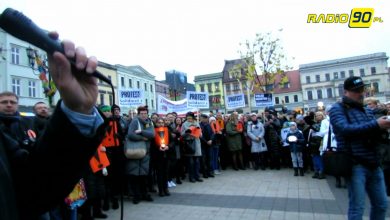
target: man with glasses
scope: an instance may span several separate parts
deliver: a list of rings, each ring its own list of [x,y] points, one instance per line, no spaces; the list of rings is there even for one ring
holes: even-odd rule
[[[357,219],[361,219],[364,212],[366,191],[370,199],[371,205],[370,219],[383,220],[386,218],[387,201],[383,173],[379,163],[378,144],[379,135],[383,129],[390,129],[390,120],[384,117],[376,119],[372,111],[363,105],[364,95],[364,84],[362,78],[354,76],[347,78],[344,82],[344,95],[341,102],[334,105],[330,111],[330,121],[336,137],[338,149],[349,153],[354,162],[352,169],[351,176],[347,177],[349,200],[348,219],[352,220]]]

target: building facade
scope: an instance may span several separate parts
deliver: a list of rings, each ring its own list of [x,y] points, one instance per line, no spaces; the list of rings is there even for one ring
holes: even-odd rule
[[[302,94],[300,78],[300,74],[298,70],[294,70],[292,71],[287,71],[281,75],[276,75],[274,85],[273,96],[275,107],[280,106],[285,107],[289,110],[304,111],[304,104]],[[286,78],[283,81],[282,78]]]
[[[206,92],[209,94],[209,98],[210,108],[206,110],[217,112],[225,109],[224,101],[223,88],[222,77],[222,73],[211,73],[213,74],[208,74],[195,76],[194,80],[195,86],[195,91],[200,92]],[[204,110],[206,109],[201,109]]]
[[[387,62],[388,58],[386,53],[380,52],[382,53],[377,53],[332,60],[299,65],[300,76],[302,87],[303,102],[306,107],[310,109],[314,109],[321,105],[325,106],[333,103],[342,97],[344,92],[343,87],[344,80],[350,76],[361,76],[366,84],[366,96],[375,96],[382,102],[388,101],[390,89],[389,86],[389,74]]]
[[[114,100],[113,99],[115,95],[115,104],[119,105],[118,104],[118,98],[116,93],[113,97],[111,86],[99,79],[98,82],[98,86],[99,94],[97,100],[97,104],[100,105],[108,105],[112,106],[114,104]],[[97,70],[109,79],[110,79],[114,87],[114,93],[117,89],[117,69],[115,65],[113,65],[99,61],[98,65]]]
[[[139,89],[144,91],[144,104],[149,106],[149,112],[155,112],[156,110],[155,80],[155,76],[150,73],[140,66],[125,66],[117,64],[116,66],[117,70],[117,86],[118,90],[121,89],[126,89],[130,88]],[[124,106],[120,106],[123,113],[127,111],[136,109],[136,107]]]
[[[170,96],[172,100],[180,100],[186,98],[186,92],[189,91],[195,91],[194,85],[187,82],[187,74],[183,72],[175,70],[165,71],[165,79],[164,83],[168,84],[169,86],[169,98]]]
[[[155,80],[156,94],[156,99],[158,95],[160,95],[166,98],[171,98],[170,95],[169,90],[169,86],[165,81],[161,81]]]
[[[20,40],[0,29],[0,91],[9,91],[13,92],[19,96],[19,111],[24,112],[32,112],[33,105],[38,102],[45,102],[48,104],[55,105],[59,98],[58,91],[56,94],[51,100],[51,104],[44,93],[44,88],[42,87],[42,83],[39,77],[40,72],[38,71],[36,63],[34,59],[29,59],[27,52],[29,48],[42,60],[46,63],[47,57],[45,52],[38,48],[36,48],[32,45],[26,42]]]

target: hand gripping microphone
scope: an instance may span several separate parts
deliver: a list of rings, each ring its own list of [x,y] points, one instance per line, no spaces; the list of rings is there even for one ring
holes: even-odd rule
[[[38,27],[34,22],[20,12],[11,8],[7,8],[0,16],[0,27],[7,32],[15,37],[32,44],[45,51],[49,54],[52,54],[56,51],[60,52],[64,54],[64,50],[60,42],[49,37],[47,32]],[[106,77],[98,71],[96,71],[91,75],[111,85],[111,80]],[[75,61],[69,59],[70,63],[75,66]]]

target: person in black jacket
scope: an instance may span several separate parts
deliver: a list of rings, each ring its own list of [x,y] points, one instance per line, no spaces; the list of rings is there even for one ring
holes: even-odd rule
[[[34,219],[64,201],[65,197],[70,193],[85,171],[89,166],[89,160],[96,150],[104,135],[105,124],[100,114],[94,106],[97,100],[98,90],[96,78],[89,75],[96,70],[97,61],[94,57],[88,58],[83,48],[75,48],[74,43],[69,41],[63,41],[62,44],[66,55],[56,52],[48,55],[51,75],[61,95],[62,100],[58,104],[51,118],[48,122],[47,128],[39,139],[34,139],[33,131],[27,128],[27,136],[22,135],[18,132],[12,132],[23,130],[20,126],[21,116],[17,111],[18,107],[18,97],[12,93],[0,93],[0,110],[1,114],[0,129],[0,220],[15,220]],[[55,40],[59,39],[58,34],[51,31],[48,35]],[[77,65],[73,68],[67,59],[74,59]]]
[[[211,159],[212,147],[212,143],[214,136],[214,134],[211,127],[209,123],[208,116],[205,114],[201,114],[200,119],[201,119],[200,126],[202,131],[202,135],[200,139],[201,141],[202,154],[201,165],[201,172],[203,173],[203,177],[206,178],[210,177],[214,177],[213,173],[213,169],[211,167]]]

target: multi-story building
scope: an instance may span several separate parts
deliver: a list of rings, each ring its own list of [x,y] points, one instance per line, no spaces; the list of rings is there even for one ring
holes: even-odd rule
[[[343,85],[344,80],[350,76],[361,76],[366,84],[366,96],[375,96],[382,102],[389,100],[390,91],[389,84],[389,74],[387,62],[388,58],[384,52],[371,54],[351,57],[305,64],[299,66],[304,105],[311,109],[315,109],[319,105],[327,105],[335,102],[344,94]]]
[[[39,72],[35,61],[32,57],[28,58],[28,49],[33,52],[33,56],[37,55],[44,61],[46,61],[47,57],[45,52],[26,42],[20,40],[0,29],[0,91],[11,91],[19,96],[19,110],[22,112],[32,112],[32,107],[36,102],[43,101],[50,105],[49,100],[45,95],[41,80],[39,78]],[[51,105],[55,105],[59,97],[58,93],[51,101]]]
[[[200,92],[208,92],[209,96],[209,98],[210,108],[207,110],[214,111],[220,111],[225,109],[224,102],[223,88],[222,79],[222,73],[213,73],[211,74],[199,75],[195,76],[194,80],[195,86],[195,91]]]
[[[301,89],[300,74],[298,70],[294,70],[292,71],[288,71],[283,74],[276,75],[274,85],[273,96],[275,107],[279,106],[286,107],[290,110],[303,110],[304,106],[303,105],[302,91]],[[285,77],[284,81],[281,79]]]
[[[99,93],[97,103],[99,105],[110,105],[110,106],[114,104],[113,95],[112,91],[111,86],[99,79],[98,81],[98,85]],[[117,69],[115,65],[113,65],[99,61],[98,65],[97,70],[104,75],[109,79],[110,79],[115,91],[116,91],[117,87]],[[117,94],[113,94],[115,95],[115,103],[118,104],[118,99]]]
[[[155,84],[156,98],[158,94],[159,95],[160,95],[167,98],[170,98],[169,87],[169,86],[165,81],[161,81],[155,80]]]
[[[244,94],[246,106],[241,109],[235,109],[239,112],[248,112],[257,111],[258,108],[254,107],[254,98],[253,94],[260,93],[259,88],[253,86],[256,81],[251,81],[246,79],[245,74],[248,68],[246,63],[244,59],[238,59],[234,60],[225,60],[225,64],[222,73],[223,93],[225,97],[232,94]],[[236,75],[235,71],[240,72]],[[236,69],[233,71],[231,70]]]
[[[187,75],[186,73],[175,70],[165,71],[165,80],[164,82],[169,85],[169,89],[170,97],[174,100],[178,100],[186,98],[186,92],[189,91],[195,91],[194,85],[187,82]]]
[[[117,78],[118,82],[117,85],[118,91],[119,89],[134,88],[139,89],[144,91],[144,97],[145,105],[148,105],[150,112],[155,112],[156,110],[155,82],[155,76],[150,73],[140,66],[125,66],[117,64],[116,66],[117,70]],[[133,111],[136,107],[124,106],[120,106],[123,113],[124,112],[128,112],[131,108]]]

